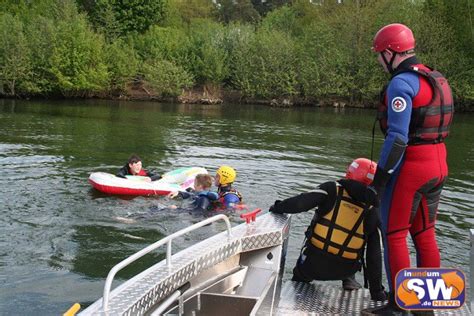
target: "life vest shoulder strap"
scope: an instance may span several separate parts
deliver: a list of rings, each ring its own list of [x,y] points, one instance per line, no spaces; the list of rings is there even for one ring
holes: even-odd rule
[[[329,226],[329,229],[327,235],[329,237],[331,236],[336,225],[335,224],[339,211],[342,198],[344,194],[344,188],[337,181],[336,183],[337,189],[337,193],[336,202],[332,211],[325,215],[322,220],[327,219],[330,221],[325,223]],[[323,249],[324,251],[328,251],[329,243],[330,242],[326,242]],[[327,217],[331,217],[330,219]]]

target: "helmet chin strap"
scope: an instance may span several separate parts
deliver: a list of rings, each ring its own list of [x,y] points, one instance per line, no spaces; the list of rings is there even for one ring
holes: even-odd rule
[[[390,60],[391,61],[388,61],[383,53],[381,53],[382,58],[386,66],[388,71],[392,74],[394,73],[393,64],[394,61],[397,53],[392,51],[392,56]]]

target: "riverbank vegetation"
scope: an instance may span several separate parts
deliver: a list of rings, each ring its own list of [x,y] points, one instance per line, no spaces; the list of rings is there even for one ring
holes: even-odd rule
[[[0,0],[0,95],[12,97],[94,97],[174,99],[183,102],[216,102],[227,98],[247,102],[263,101],[278,105],[343,103],[373,106],[377,101],[379,90],[387,79],[370,48],[374,34],[383,25],[395,22],[404,23],[411,27],[417,39],[417,53],[421,60],[444,73],[452,85],[458,106],[471,111],[474,107],[474,67],[473,0],[467,0],[322,0],[318,1],[300,0],[236,0],[137,0],[127,1],[105,0]]]

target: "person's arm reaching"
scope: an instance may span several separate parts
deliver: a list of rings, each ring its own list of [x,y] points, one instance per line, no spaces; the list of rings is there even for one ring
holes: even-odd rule
[[[296,196],[280,201],[277,200],[274,205],[270,207],[270,212],[279,213],[289,213],[291,214],[304,212],[319,206],[326,204],[330,200],[334,199],[328,199],[328,196],[335,196],[336,188],[335,182],[326,182],[321,185],[314,191],[300,194]]]

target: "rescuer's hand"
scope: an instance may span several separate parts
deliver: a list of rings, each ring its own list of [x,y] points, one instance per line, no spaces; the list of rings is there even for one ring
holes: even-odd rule
[[[369,185],[366,190],[365,195],[366,203],[373,206],[377,208],[379,205],[379,198],[377,190],[373,186]]]
[[[270,205],[269,212],[276,213],[280,213],[276,211],[275,207],[279,202],[280,204],[281,200],[277,200],[273,203],[275,204],[271,206]]]

